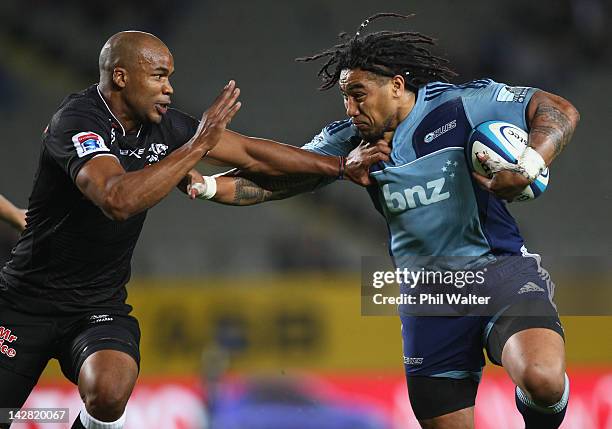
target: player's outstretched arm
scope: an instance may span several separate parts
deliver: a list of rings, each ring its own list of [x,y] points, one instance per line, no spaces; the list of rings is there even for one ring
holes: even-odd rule
[[[217,145],[227,125],[239,109],[241,104],[237,100],[240,91],[231,80],[216,100],[204,114],[197,130],[193,137],[180,148],[174,151],[163,160],[147,168],[133,172],[126,172],[114,156],[99,156],[92,159],[83,166],[76,177],[76,184],[80,191],[95,204],[112,220],[124,220],[153,206],[168,194],[205,155]]]
[[[386,159],[386,154],[376,151],[371,152],[356,169],[345,170],[345,159],[341,157],[324,156],[289,145],[283,144],[269,140],[244,136],[234,132],[226,130],[219,144],[209,153],[208,157],[236,167],[248,173],[270,175],[305,174],[346,178],[360,185],[367,185],[370,165]]]
[[[215,202],[230,205],[252,205],[268,201],[284,199],[305,192],[311,192],[324,185],[332,182],[323,176],[317,175],[270,176],[250,173],[238,170],[232,170],[220,176],[204,177],[194,171],[188,175],[187,193],[192,198],[209,199]],[[388,160],[391,149],[386,141],[381,140],[375,144],[363,142],[346,157],[346,175],[350,177],[357,176],[363,171],[368,171],[373,159]],[[367,175],[363,180],[365,185],[370,184],[370,180]]]
[[[321,176],[304,175],[288,176],[276,176],[244,175],[232,177],[230,172],[230,176],[224,176],[216,177],[217,191],[210,200],[222,204],[240,206],[253,205],[265,202],[284,199],[306,192],[312,192],[326,180]],[[195,197],[195,193],[190,196]]]
[[[26,211],[18,208],[9,201],[4,196],[0,195],[0,219],[6,221],[20,231],[24,231],[26,224],[26,217],[25,215]]]

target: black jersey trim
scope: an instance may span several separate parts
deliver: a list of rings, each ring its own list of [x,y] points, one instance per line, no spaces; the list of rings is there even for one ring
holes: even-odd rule
[[[122,130],[123,136],[126,136],[126,132],[125,129],[122,124],[114,114],[111,110],[99,89],[99,85],[96,85],[96,90],[98,94],[104,105],[110,114],[117,122],[121,128]],[[138,133],[139,135],[140,131],[140,129]],[[142,130],[142,125],[141,128]]]

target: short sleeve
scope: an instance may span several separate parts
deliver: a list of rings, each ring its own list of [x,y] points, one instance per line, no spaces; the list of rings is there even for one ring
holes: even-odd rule
[[[111,154],[108,133],[99,121],[81,112],[75,111],[63,111],[58,118],[54,119],[44,134],[43,144],[50,155],[74,182],[78,173],[84,164],[95,156],[102,154]]]
[[[356,147],[360,140],[358,133],[349,120],[345,120],[332,123],[326,127],[308,143],[301,148],[318,154],[330,156],[346,156]]]
[[[526,110],[530,100],[533,95],[539,89],[535,88],[518,86],[511,86],[501,83],[491,81],[488,85],[473,92],[468,96],[463,97],[463,102],[469,119],[473,127],[487,121],[494,120],[505,121],[516,125],[527,131],[528,127],[526,120]]]
[[[351,120],[344,120],[331,123],[326,127],[308,143],[301,148],[321,155],[332,156],[346,156],[358,145],[361,140],[356,130],[352,125]],[[337,179],[334,177],[323,177],[317,188],[317,189],[332,183]]]

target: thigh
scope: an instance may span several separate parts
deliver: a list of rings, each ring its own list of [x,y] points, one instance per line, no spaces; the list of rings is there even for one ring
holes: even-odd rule
[[[540,384],[556,380],[560,384],[559,388],[562,392],[565,369],[565,350],[563,338],[553,330],[545,328],[530,328],[516,333],[509,338],[502,351],[502,364],[514,383],[525,389],[528,384],[538,380]]]
[[[113,350],[98,350],[87,358],[81,367],[78,379],[78,386],[79,392],[91,413],[95,409],[100,419],[105,413],[114,412],[110,408],[118,407],[117,415],[106,415],[106,420],[115,420],[122,414],[134,387],[138,376],[138,366],[133,357],[121,351]]]
[[[82,367],[89,357],[100,351],[114,351],[121,352],[120,356],[128,356],[135,364],[137,374],[140,362],[140,353],[139,349],[140,333],[138,322],[134,317],[127,315],[99,314],[89,314],[79,318],[71,324],[61,341],[57,357],[64,375],[75,384],[79,384],[79,377]]]
[[[485,329],[485,345],[489,360],[500,366],[502,362],[502,351],[509,339],[519,332],[534,329],[543,329],[553,331],[558,335],[553,336],[562,344],[564,339],[564,333],[553,298],[554,294],[554,285],[547,271],[542,267],[539,255],[530,254],[523,250],[523,256],[512,257],[503,269],[510,270],[505,277],[504,282],[497,287],[498,292],[497,301],[498,312],[492,317]]]
[[[474,406],[456,411],[431,419],[419,420],[419,423],[423,429],[474,429]]]
[[[473,378],[454,379],[423,376],[408,376],[407,381],[410,401],[414,413],[423,428],[430,429],[473,429],[474,421],[473,411],[478,385],[478,380]]]
[[[7,417],[7,409],[12,408],[17,409],[22,407],[36,384],[38,380],[38,376],[26,376],[19,374],[0,366],[0,428],[4,429],[10,426],[4,423]]]
[[[470,377],[479,379],[483,367],[485,362],[482,347],[483,318],[474,316],[447,317],[433,316],[411,316],[401,315],[402,330],[404,367],[407,376],[427,376],[448,377],[457,379]]]
[[[517,359],[521,356],[523,352],[530,354],[526,348],[533,346],[533,350],[543,347],[551,350],[559,356],[564,356],[564,331],[556,309],[552,306],[548,300],[523,300],[511,305],[491,322],[487,330],[486,341],[486,350],[489,358],[495,365],[502,365],[502,355],[510,342],[515,344],[510,347],[512,355],[518,354]],[[526,335],[516,335],[526,331],[530,332]],[[538,343],[539,339],[543,342]]]

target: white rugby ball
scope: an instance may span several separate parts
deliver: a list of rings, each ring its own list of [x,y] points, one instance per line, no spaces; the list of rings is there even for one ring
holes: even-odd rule
[[[517,163],[518,158],[525,149],[528,141],[528,133],[524,130],[517,126],[503,121],[489,121],[480,124],[472,130],[466,146],[466,156],[469,165],[472,170],[484,176],[491,177],[491,173],[485,170],[477,157],[477,153],[485,153],[490,159],[499,160],[504,160],[511,163]],[[535,181],[526,187],[514,201],[524,201],[536,198],[542,194],[547,188],[549,179],[549,170],[547,167]]]

